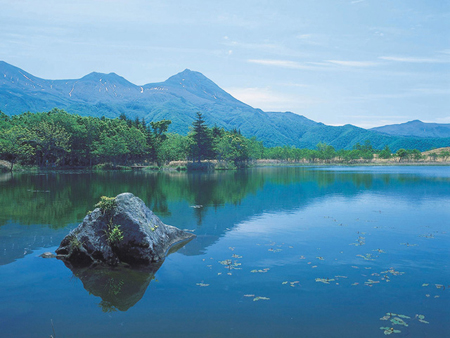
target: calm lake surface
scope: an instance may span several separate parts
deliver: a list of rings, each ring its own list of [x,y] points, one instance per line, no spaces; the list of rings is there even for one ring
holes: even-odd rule
[[[392,337],[450,337],[450,167],[274,167],[232,172],[218,172],[210,174],[124,172],[86,173],[5,174],[0,177],[0,337],[48,337],[53,334],[51,320],[58,338],[65,337],[383,337],[393,329]],[[165,223],[193,231],[198,237],[168,257],[154,274],[141,271],[72,271],[59,260],[38,258],[43,252],[55,250],[64,236],[80,222],[102,195],[113,196],[123,192],[130,192],[141,198]]]

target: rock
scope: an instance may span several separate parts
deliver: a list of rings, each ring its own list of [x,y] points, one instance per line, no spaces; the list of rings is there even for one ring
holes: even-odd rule
[[[54,258],[57,256],[50,252],[44,252],[43,254],[39,255],[39,257],[46,258]]]
[[[181,230],[175,227],[163,224],[159,218],[148,208],[142,200],[130,193],[123,193],[112,199],[103,197],[97,208],[85,217],[82,223],[65,237],[56,251],[58,258],[71,263],[72,266],[86,266],[97,263],[113,266],[123,263],[133,266],[146,265],[157,262],[162,262],[171,246],[179,242],[192,239],[196,235]]]

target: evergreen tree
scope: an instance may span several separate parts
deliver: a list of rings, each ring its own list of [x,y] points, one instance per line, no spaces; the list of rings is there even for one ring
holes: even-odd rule
[[[196,159],[198,163],[199,162],[204,159],[212,159],[215,157],[214,151],[214,147],[212,133],[207,126],[204,121],[203,116],[200,112],[197,112],[197,119],[192,123],[193,127],[191,136],[193,140],[190,153],[194,162]]]

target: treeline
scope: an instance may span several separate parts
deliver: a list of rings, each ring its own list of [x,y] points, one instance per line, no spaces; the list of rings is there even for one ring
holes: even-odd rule
[[[396,156],[401,160],[421,160],[422,156],[421,151],[400,149],[394,155],[387,146],[381,150],[374,149],[368,140],[363,144],[358,144],[351,150],[336,149],[324,143],[319,143],[315,149],[300,149],[290,146],[266,148],[255,137],[246,138],[236,129],[227,132],[224,128],[207,126],[201,113],[197,113],[197,119],[193,122],[190,132],[186,136],[167,132],[171,121],[165,120],[147,123],[139,118],[131,119],[123,114],[117,119],[78,116],[58,109],[54,109],[49,112],[41,113],[25,113],[9,117],[0,111],[0,158],[11,162],[11,171],[15,163],[45,167],[69,166],[74,167],[89,167],[106,163],[112,166],[140,164],[161,166],[172,161],[187,161],[200,163],[205,160],[216,160],[218,164],[230,168],[246,166],[250,161],[260,159],[271,159],[294,162],[350,162],[360,160],[371,161],[375,156],[386,159]],[[450,156],[449,151],[430,156],[440,156],[445,160]]]
[[[204,122],[202,114],[198,113],[197,118],[194,122],[190,133],[186,136],[166,132],[172,121],[166,120],[147,123],[142,119],[130,119],[124,114],[115,119],[90,117],[84,117],[68,113],[63,110],[54,109],[49,112],[41,113],[25,113],[9,117],[0,111],[0,158],[9,161],[13,167],[15,163],[44,167],[67,166],[92,166],[102,163],[110,163],[114,167],[118,165],[145,164],[154,163],[158,166],[171,161],[180,160],[198,161],[215,159],[232,163],[236,166],[242,166],[251,159],[261,158],[263,151],[262,143],[253,138],[249,139],[242,136],[238,130],[228,131],[217,127],[209,128]]]
[[[300,149],[288,146],[282,147],[266,148],[264,152],[265,158],[294,162],[308,162],[312,163],[318,161],[328,163],[332,162],[351,163],[359,161],[371,162],[374,158],[381,159],[397,159],[399,162],[410,161],[431,160],[436,161],[439,157],[445,161],[450,158],[450,151],[444,150],[439,153],[433,152],[428,155],[424,155],[418,149],[400,149],[393,153],[387,145],[382,149],[374,149],[368,139],[363,145],[358,143],[350,150],[341,149],[337,150],[332,146],[324,143],[319,143],[315,149]]]

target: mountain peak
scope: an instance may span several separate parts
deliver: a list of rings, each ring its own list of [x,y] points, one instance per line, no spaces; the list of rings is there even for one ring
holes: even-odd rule
[[[113,72],[106,74],[107,73],[92,72],[79,79],[81,80],[88,81],[101,82],[103,83],[108,82],[128,87],[135,87],[137,86],[133,84],[124,78],[120,76]]]
[[[214,83],[201,73],[199,72],[193,71],[189,69],[185,69],[185,70],[172,76],[164,82],[167,84],[180,84],[182,85],[186,83],[200,83],[209,82],[210,86],[211,84],[215,86],[216,86]]]

